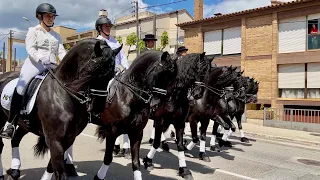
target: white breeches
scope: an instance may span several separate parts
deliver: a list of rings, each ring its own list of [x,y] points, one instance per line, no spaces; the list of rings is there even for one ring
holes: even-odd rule
[[[24,95],[27,86],[32,79],[39,74],[45,71],[47,69],[39,62],[37,63],[32,61],[28,58],[27,58],[24,63],[21,69],[19,79],[16,87],[17,89],[17,93],[21,95]]]

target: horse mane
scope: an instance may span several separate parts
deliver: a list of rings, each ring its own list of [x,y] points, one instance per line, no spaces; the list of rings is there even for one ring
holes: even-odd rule
[[[100,84],[107,84],[110,78],[106,78],[114,76],[114,69],[115,63],[110,62],[109,58],[112,57],[112,50],[105,41],[98,40],[99,39],[90,38],[79,41],[76,45],[72,47],[62,60],[61,64],[57,67],[56,72],[57,76],[60,76],[68,87],[76,91],[80,91],[83,87],[87,86],[90,81],[97,79]],[[97,41],[100,41],[100,45],[102,48],[102,56],[95,58],[95,61],[92,60],[94,54],[94,47]]]

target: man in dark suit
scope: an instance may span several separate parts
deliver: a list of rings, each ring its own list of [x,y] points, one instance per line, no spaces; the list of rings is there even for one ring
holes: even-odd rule
[[[184,46],[182,46],[178,48],[176,54],[178,58],[179,59],[184,56],[188,54],[187,53],[188,49]]]
[[[144,39],[143,40],[145,43],[146,48],[141,52],[141,54],[145,52],[151,50],[155,50],[153,49],[155,46],[155,44],[157,40],[153,34],[146,34]]]

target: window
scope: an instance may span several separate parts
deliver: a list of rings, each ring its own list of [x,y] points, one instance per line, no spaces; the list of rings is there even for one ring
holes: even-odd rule
[[[314,19],[308,20],[308,50],[319,49],[320,49],[320,35],[318,30],[319,28],[320,18],[318,19]]]

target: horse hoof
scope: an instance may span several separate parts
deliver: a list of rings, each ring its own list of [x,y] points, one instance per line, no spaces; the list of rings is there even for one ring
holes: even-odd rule
[[[129,148],[125,149],[122,149],[121,155],[125,158],[127,159],[131,159],[131,153]]]
[[[229,141],[224,141],[224,145],[227,147],[232,147],[232,143]]]
[[[0,176],[0,180],[4,180],[4,176],[2,176],[4,175]]]
[[[115,156],[119,154],[120,150],[120,145],[115,145],[114,148],[113,153]]]
[[[143,160],[143,161],[145,168],[146,169],[150,171],[151,169],[152,171],[154,167],[152,163],[152,159],[150,159],[146,156]]]
[[[162,146],[161,146],[163,150],[169,152],[170,149],[168,143],[164,141],[162,142]]]
[[[210,148],[211,151],[216,151],[217,149],[217,152],[220,152],[220,148],[216,145],[211,145]]]
[[[151,138],[149,140],[149,144],[151,144],[152,145],[154,140]]]
[[[245,142],[248,143],[249,141],[249,139],[245,137],[242,137],[241,140],[241,142]]]
[[[73,164],[66,164],[67,171],[67,175],[70,176],[78,176],[77,172]]]
[[[93,179],[94,180],[103,180],[105,179],[100,179],[96,174]]]
[[[210,158],[208,156],[205,152],[200,152],[199,157],[199,159],[204,161],[207,162],[211,162]]]
[[[193,178],[190,170],[188,169],[186,168],[188,167],[179,167],[179,176],[180,176],[187,180],[193,180]]]
[[[18,169],[11,169],[11,168],[7,170],[7,174],[14,180],[18,180],[20,177],[20,170]]]

